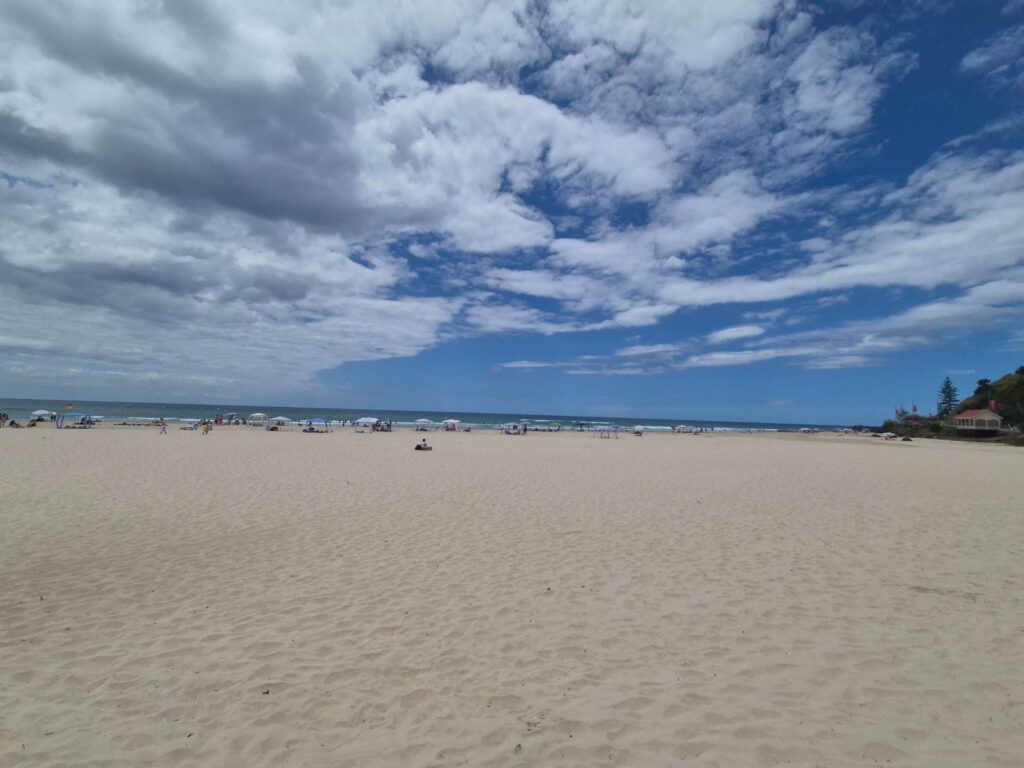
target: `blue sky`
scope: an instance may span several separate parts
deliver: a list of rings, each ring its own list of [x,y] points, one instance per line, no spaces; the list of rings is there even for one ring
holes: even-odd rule
[[[0,389],[5,396],[235,402],[838,423],[879,421],[897,405],[931,408],[945,374],[967,394],[977,378],[997,376],[1024,363],[1024,2],[734,0],[718,2],[307,2],[39,2],[11,0],[0,5]]]

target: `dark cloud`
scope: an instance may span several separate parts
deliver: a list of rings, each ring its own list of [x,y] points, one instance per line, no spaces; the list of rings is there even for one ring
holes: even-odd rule
[[[0,158],[5,154],[28,158],[43,158],[59,163],[75,163],[84,160],[68,142],[66,138],[32,125],[18,116],[6,112],[0,111]]]
[[[127,191],[149,190],[191,209],[214,205],[271,220],[285,219],[350,234],[363,233],[380,218],[360,200],[356,184],[361,164],[349,144],[359,99],[351,73],[335,73],[329,81],[317,64],[307,58],[295,59],[296,77],[283,84],[231,83],[196,77],[143,52],[144,40],[119,40],[101,20],[84,28],[69,25],[53,6],[14,1],[0,9],[5,18],[31,33],[43,52],[81,71],[99,76],[126,80],[151,92],[140,96],[135,111],[104,112],[100,106],[92,116],[90,132],[73,137],[57,136],[10,114],[0,114],[0,146],[8,151],[83,167]],[[215,36],[227,29],[211,15],[193,17],[176,8],[174,20]]]
[[[133,43],[145,43],[143,40],[116,37],[102,10],[90,16],[87,23],[69,23],[68,15],[62,12],[62,2],[39,3],[28,0],[11,0],[0,5],[0,17],[31,35],[41,50],[51,57],[83,73],[126,79],[162,92],[186,96],[195,85],[194,80],[181,71],[133,47]]]
[[[0,268],[5,286],[17,289],[31,303],[54,303],[103,307],[131,317],[159,321],[187,319],[195,316],[199,310],[197,294],[205,288],[221,282],[215,269],[201,263],[185,265],[168,261],[158,261],[148,264],[120,265],[108,263],[73,262],[56,269],[33,268],[12,263],[6,256],[0,255]]]

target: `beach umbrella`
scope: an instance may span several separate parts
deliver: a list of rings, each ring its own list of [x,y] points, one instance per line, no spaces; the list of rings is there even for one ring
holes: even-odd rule
[[[267,414],[258,412],[257,413],[253,413],[249,415],[249,419],[265,419],[267,416]]]
[[[286,423],[290,420],[286,417],[282,416],[276,416],[269,420],[281,424]]]
[[[50,411],[41,409],[32,412],[31,414],[33,417],[46,416],[50,416]]]
[[[424,418],[419,418],[421,419],[416,419],[414,423],[417,424],[429,425],[434,423],[432,420]]]

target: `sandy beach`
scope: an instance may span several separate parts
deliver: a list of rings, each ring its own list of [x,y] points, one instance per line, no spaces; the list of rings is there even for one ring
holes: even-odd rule
[[[92,430],[0,430],[0,713],[0,766],[831,766],[1024,766],[1024,451],[1007,447],[823,435],[653,435],[604,440],[585,434],[430,433],[431,453],[413,452],[419,434],[271,433],[246,427],[216,428],[212,434],[105,427]]]

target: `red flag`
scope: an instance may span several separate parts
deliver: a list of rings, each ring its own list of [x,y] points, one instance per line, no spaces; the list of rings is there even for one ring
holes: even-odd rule
[[[997,404],[995,400],[990,400],[989,403],[989,410],[993,412],[995,412],[997,408]]]

